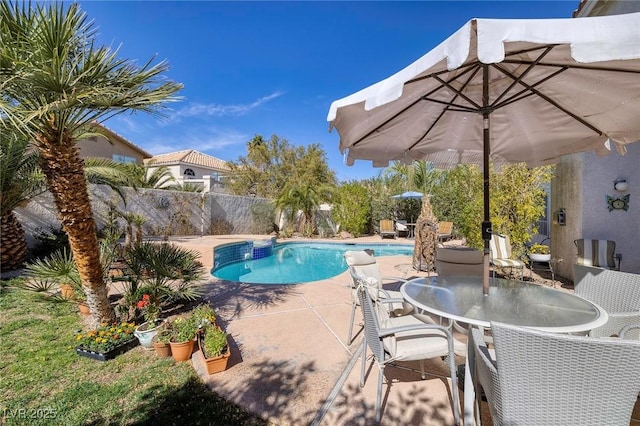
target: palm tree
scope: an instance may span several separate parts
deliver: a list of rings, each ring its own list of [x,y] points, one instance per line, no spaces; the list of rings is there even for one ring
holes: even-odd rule
[[[24,262],[27,254],[27,245],[26,236],[21,224],[15,214],[15,209],[24,206],[32,199],[46,191],[46,184],[45,177],[39,166],[40,158],[39,153],[28,140],[25,136],[8,129],[3,129],[3,136],[0,140],[0,198],[2,218],[1,238],[0,249],[2,270],[7,271],[17,268]],[[98,158],[86,158],[84,170],[86,178],[89,183],[106,185],[119,194],[126,206],[126,198],[120,186],[131,186],[129,178],[122,164],[117,163],[110,159]]]
[[[0,129],[14,126],[32,139],[40,154],[40,165],[46,177],[47,187],[53,196],[60,222],[68,235],[71,248],[95,322],[115,320],[115,314],[109,303],[100,263],[98,239],[77,140],[92,122],[100,122],[123,112],[140,111],[159,114],[163,102],[175,100],[174,94],[183,87],[162,77],[169,67],[164,61],[154,65],[152,59],[140,67],[127,60],[117,59],[117,52],[105,47],[94,47],[96,30],[93,24],[75,3],[66,8],[60,3],[55,2],[33,6],[29,3],[13,3],[3,0],[0,4],[0,73],[2,77],[0,95]]]
[[[330,200],[333,191],[333,187],[329,185],[312,185],[308,183],[302,184],[294,184],[285,189],[282,194],[276,201],[276,206],[284,211],[288,211],[290,216],[289,220],[293,222],[297,213],[302,211],[302,219],[300,224],[300,228],[305,234],[312,235],[315,230],[315,211],[322,202]]]
[[[38,152],[29,147],[28,139],[21,135],[4,130],[0,141],[0,201],[1,217],[0,240],[0,263],[3,271],[11,270],[20,266],[26,258],[27,246],[24,229],[14,213],[15,208],[25,205],[32,198],[46,191],[44,177],[38,165],[39,159]]]
[[[129,174],[132,186],[140,188],[167,189],[176,182],[176,181],[168,167],[166,166],[155,167],[152,161],[143,165],[130,163],[125,165],[128,174]]]

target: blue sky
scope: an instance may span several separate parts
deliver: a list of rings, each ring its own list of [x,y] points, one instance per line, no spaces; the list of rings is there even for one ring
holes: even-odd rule
[[[328,163],[341,181],[372,177],[381,172],[368,162],[358,161],[351,167],[346,166],[338,149],[339,136],[336,131],[329,133],[326,118],[331,102],[388,77],[432,49],[472,18],[568,18],[577,7],[578,1],[546,1],[313,2],[115,1],[81,1],[80,5],[99,28],[98,44],[121,48],[118,56],[143,63],[154,55],[160,60],[167,60],[171,67],[166,77],[183,84],[182,101],[170,104],[164,120],[144,114],[119,115],[104,124],[153,155],[186,149],[194,149],[225,160],[235,160],[246,153],[246,143],[257,133],[267,138],[275,134],[295,145],[320,144],[326,152]]]

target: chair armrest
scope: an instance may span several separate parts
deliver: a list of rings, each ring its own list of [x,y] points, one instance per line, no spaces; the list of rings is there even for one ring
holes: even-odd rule
[[[437,330],[441,331],[445,333],[447,338],[452,341],[453,337],[450,331],[446,327],[436,324],[430,324],[424,323],[422,324],[414,324],[395,327],[380,329],[378,335],[381,338],[392,335],[402,332],[422,330]]]
[[[632,325],[628,325],[621,329],[619,333],[619,337],[623,339],[625,338],[627,332],[633,329],[640,329],[640,324],[630,324]]]
[[[401,303],[406,302],[406,300],[402,298],[392,298],[388,297],[388,298],[379,299],[379,302],[382,303],[390,304],[397,303]],[[380,290],[383,291],[385,290]]]

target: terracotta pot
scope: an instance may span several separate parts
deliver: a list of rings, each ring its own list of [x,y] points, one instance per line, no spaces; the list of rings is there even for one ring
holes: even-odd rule
[[[65,299],[71,299],[73,298],[75,294],[74,290],[72,286],[68,284],[61,284],[60,286],[61,296]]]
[[[173,357],[176,362],[181,362],[185,361],[190,360],[193,352],[195,340],[190,340],[189,341],[176,343],[177,342],[170,342],[171,353]]]
[[[152,345],[155,350],[157,356],[162,358],[164,357],[168,357],[172,355],[171,347],[170,344],[166,343],[156,342],[158,341],[153,340]]]
[[[79,303],[78,306],[78,308],[81,314],[85,315],[89,315],[90,314],[90,310],[89,306],[85,303]]]
[[[204,351],[202,351],[204,359],[208,374],[214,374],[226,370],[231,353],[230,346],[227,342],[227,348],[225,352],[220,356],[211,358],[207,358]]]

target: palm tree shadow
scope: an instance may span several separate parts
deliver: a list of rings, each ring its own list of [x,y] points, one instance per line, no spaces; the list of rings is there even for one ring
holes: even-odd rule
[[[248,310],[263,310],[268,307],[276,305],[283,302],[288,298],[299,294],[297,290],[297,286],[293,284],[283,285],[264,285],[248,284],[223,280],[217,280],[205,285],[205,295],[202,297],[209,302],[219,316],[223,316],[228,321],[239,317]]]

